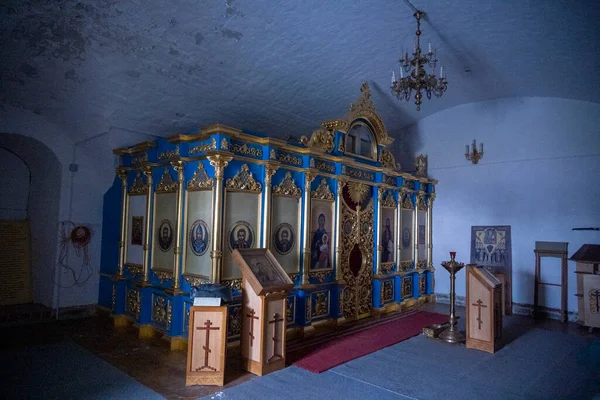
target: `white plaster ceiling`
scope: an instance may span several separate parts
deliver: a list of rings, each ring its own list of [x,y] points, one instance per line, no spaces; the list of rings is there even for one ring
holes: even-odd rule
[[[412,48],[416,26],[410,4],[401,0],[298,0],[294,1],[234,0],[125,0],[41,1],[5,0],[0,3],[0,108],[21,108],[44,116],[50,121],[65,125],[82,138],[116,127],[167,136],[216,122],[278,136],[310,134],[322,121],[342,117],[358,95],[361,82],[369,81],[375,103],[392,137],[420,118],[456,105],[496,98],[522,96],[548,96],[600,102],[600,2],[596,0],[487,0],[413,0],[414,6],[428,13],[422,25],[424,46],[430,40],[447,72],[449,87],[444,97],[425,100],[419,113],[412,102],[398,101],[389,91],[391,69],[398,71],[398,58],[403,48]]]

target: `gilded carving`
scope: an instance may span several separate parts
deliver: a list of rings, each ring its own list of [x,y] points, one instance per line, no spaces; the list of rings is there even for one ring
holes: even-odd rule
[[[393,281],[389,280],[385,280],[387,281],[383,281],[381,286],[380,287],[380,300],[382,304],[389,303],[387,302],[393,301],[394,297],[393,285]]]
[[[406,271],[410,270],[413,264],[413,261],[403,261],[400,263],[401,269],[402,271]]]
[[[312,168],[316,168],[315,165],[315,160],[314,158],[310,158],[309,163],[309,167]]]
[[[135,279],[136,274],[137,275],[141,276],[143,273],[143,267],[142,265],[132,264],[126,264],[125,266],[126,268]]]
[[[331,270],[310,272],[309,276],[313,279],[318,281],[320,283],[331,280],[334,276],[334,272],[331,268]]]
[[[148,188],[147,184],[144,183],[141,171],[138,170],[132,186],[129,192],[129,195],[142,195],[147,194]]]
[[[167,303],[167,322],[166,327],[167,331],[169,331],[171,330],[172,320],[172,303],[173,302],[169,301]]]
[[[323,178],[317,189],[317,190],[311,192],[311,198],[314,199],[333,201],[334,200],[334,196],[329,187],[325,178]]]
[[[286,323],[289,324],[294,324],[295,322],[295,310],[296,296],[292,295],[293,296],[287,296],[286,303]]]
[[[424,193],[422,192],[418,192],[416,197],[417,199],[417,209],[420,211],[426,211],[427,209],[424,198]]]
[[[360,204],[364,202],[370,193],[370,187],[362,183],[353,181],[349,181],[347,184],[350,197],[354,202]]]
[[[173,272],[171,271],[153,270],[153,272],[154,276],[158,279],[161,284],[169,280],[173,280]]]
[[[343,153],[341,154],[345,153],[345,135],[342,135],[340,138],[338,146],[338,152]]]
[[[140,292],[135,289],[127,288],[126,305],[126,311],[131,314],[135,315],[135,319],[139,319],[140,314],[141,306]]]
[[[227,166],[229,162],[232,158],[231,156],[225,156],[218,154],[212,155],[207,157],[209,161],[211,166],[213,166],[214,170],[214,178],[218,180],[223,178],[224,170]]]
[[[224,137],[221,141],[221,149],[227,151],[229,150],[229,143],[227,139],[225,138]]]
[[[159,153],[158,158],[160,160],[167,159],[171,159],[179,156],[180,155],[179,150],[179,146],[176,146],[174,150],[168,151],[163,152]]]
[[[263,186],[258,182],[256,182],[247,164],[243,164],[239,172],[233,178],[227,179],[226,183],[226,187],[228,190],[245,191],[261,192]]]
[[[160,181],[156,188],[156,193],[172,193],[177,191],[178,187],[178,182],[174,181],[170,172],[170,167],[166,166]]]
[[[238,279],[224,280],[220,283],[225,286],[229,287],[233,290],[241,290],[242,286],[242,279],[240,278],[236,278]]]
[[[265,185],[267,186],[271,185],[271,181],[274,174],[275,174],[279,167],[278,166],[266,165],[265,168]]]
[[[422,295],[426,293],[426,275],[424,274],[420,274],[419,277],[419,295]]]
[[[383,199],[382,203],[382,207],[396,208],[397,204],[395,200],[391,191],[387,191],[387,193]]]
[[[183,280],[191,286],[197,287],[204,284],[209,284],[210,280],[207,278],[202,277],[198,276],[188,275],[184,275]]]
[[[241,304],[239,305],[229,306],[228,327],[228,332],[227,334],[228,338],[233,337],[239,336],[242,331],[242,310],[243,308]]]
[[[312,311],[311,300],[312,296],[307,296],[306,299],[306,322],[310,322],[311,320]]]
[[[132,165],[138,167],[142,165],[148,161],[148,154],[145,152],[137,156],[132,157]]]
[[[302,165],[302,159],[299,157],[293,156],[290,154],[278,154],[277,156],[277,160],[282,163],[290,164],[295,165]]]
[[[412,202],[410,194],[406,194],[402,203],[402,209],[406,209],[413,210],[414,208],[413,202]]]
[[[202,152],[206,152],[211,150],[211,146],[209,143],[205,143],[200,145],[194,146],[189,150],[189,154],[194,154]]]
[[[192,178],[187,185],[187,190],[190,191],[205,190],[212,189],[214,182],[214,180],[207,175],[203,162],[198,162],[198,166]]]
[[[270,154],[269,158],[272,160],[277,160],[277,154],[275,150],[276,149],[272,149],[270,150]]]
[[[396,186],[397,182],[396,178],[390,176],[384,175],[383,180],[383,182],[387,184],[388,185],[392,186]]]
[[[263,153],[262,149],[255,148],[251,147],[244,143],[243,145],[236,144],[232,144],[231,148],[232,152],[257,157],[262,157]]]
[[[413,297],[413,277],[411,276],[404,276],[402,282],[402,297],[404,298]]]
[[[394,170],[398,170],[402,168],[401,167],[400,164],[396,162],[396,160],[394,156],[390,151],[383,149],[380,153],[379,161],[384,168],[389,168]]]
[[[433,208],[433,204],[436,197],[436,195],[435,193],[431,193],[429,196],[428,201],[428,205],[431,210]]]
[[[288,273],[288,275],[293,282],[296,283],[299,279],[301,274],[299,273]]]
[[[329,314],[329,297],[328,292],[322,291],[313,294],[314,299],[315,303],[315,307],[314,314],[310,317],[313,318],[325,316]]]
[[[326,172],[332,173],[335,171],[335,167],[332,165],[327,163],[320,160],[319,160],[317,161],[316,162],[315,167],[319,170]],[[315,159],[310,159],[313,160]]]
[[[403,182],[403,187],[409,189],[414,189],[414,181],[410,181],[405,179]]]
[[[395,263],[393,262],[390,262],[386,263],[381,263],[380,266],[380,273],[384,275],[386,275],[392,273],[394,268]]]
[[[421,154],[416,158],[415,165],[416,175],[419,177],[426,177],[427,175],[427,165],[428,163],[427,156]]]
[[[342,172],[347,175],[358,179],[370,180],[371,181],[375,179],[375,175],[372,173],[359,170],[349,167],[344,166],[345,168]]]
[[[309,148],[321,150],[328,153],[332,152],[334,149],[334,135],[332,131],[325,129],[319,129],[314,131],[309,140],[308,137],[304,136],[301,137],[300,142]]]
[[[278,195],[282,195],[296,197],[301,197],[301,190],[295,183],[292,177],[291,172],[286,172],[285,176],[281,183],[273,187],[273,193]]]
[[[417,263],[417,269],[426,269],[427,267],[427,260],[418,260]]]
[[[166,327],[168,323],[167,318],[167,310],[168,306],[167,303],[169,303],[166,297],[153,294],[152,311],[152,320],[153,322]]]
[[[213,137],[211,140],[211,148],[212,150],[216,150],[217,146],[216,139]]]

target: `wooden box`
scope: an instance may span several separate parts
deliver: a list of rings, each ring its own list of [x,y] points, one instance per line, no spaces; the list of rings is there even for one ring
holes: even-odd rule
[[[502,284],[495,276],[488,271],[473,264],[467,265],[466,272],[466,347],[493,353],[501,348],[502,326]]]
[[[224,385],[227,333],[227,306],[190,306],[188,338],[188,351],[186,375],[186,386],[195,385]]]
[[[268,249],[235,249],[232,255],[234,260],[242,272],[242,291],[243,319],[241,343],[242,368],[254,374],[261,376],[277,370],[285,368],[286,302],[286,293],[293,288],[293,283],[289,277]]]

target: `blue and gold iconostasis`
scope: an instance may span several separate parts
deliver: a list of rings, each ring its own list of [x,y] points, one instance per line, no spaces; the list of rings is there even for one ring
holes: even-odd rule
[[[269,248],[295,284],[287,299],[287,322],[289,334],[310,335],[317,325],[332,325],[409,307],[432,299],[434,280],[432,260],[432,211],[436,181],[427,178],[421,167],[415,175],[404,173],[387,146],[393,142],[376,112],[366,82],[361,89],[362,94],[343,119],[326,122],[309,137],[289,141],[261,136],[221,125],[207,126],[199,132],[179,135],[114,150],[121,160],[113,187],[105,198],[105,237],[120,236],[113,241],[103,240],[99,304],[110,310],[116,325],[132,322],[138,326],[142,337],[160,333],[171,340],[172,348],[181,348],[187,337],[191,286],[207,283],[222,283],[234,290],[234,300],[229,306],[228,339],[232,347],[239,341],[242,325],[241,272],[231,259],[235,248]]]

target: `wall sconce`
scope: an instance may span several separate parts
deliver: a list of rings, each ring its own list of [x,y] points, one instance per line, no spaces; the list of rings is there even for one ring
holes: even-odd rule
[[[465,156],[467,160],[472,161],[473,164],[477,164],[479,160],[483,157],[484,154],[483,149],[483,143],[480,143],[480,147],[479,151],[477,150],[476,141],[474,138],[472,145],[472,149],[470,151],[469,146],[470,145],[466,145],[466,149]]]

